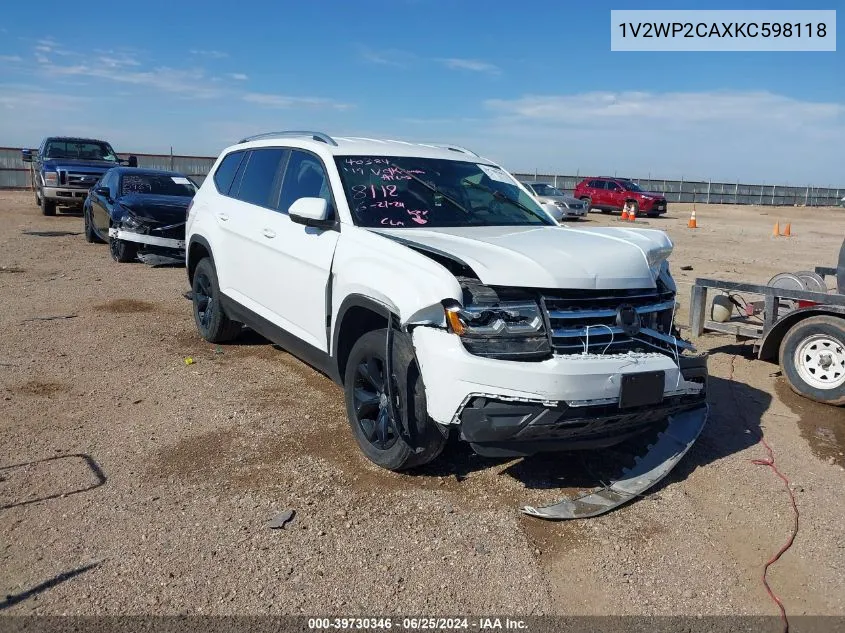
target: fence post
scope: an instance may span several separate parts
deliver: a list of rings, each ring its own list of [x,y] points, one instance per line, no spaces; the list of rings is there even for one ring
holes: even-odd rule
[[[710,205],[711,188],[711,184],[712,180],[708,178],[708,183],[707,194],[706,203]]]
[[[740,204],[738,200],[738,182],[737,180],[735,191],[735,204]]]
[[[174,163],[173,148],[171,145],[170,150],[170,171],[174,171]]]
[[[810,188],[811,187],[807,186],[805,192],[805,206],[809,206],[809,192]]]
[[[776,185],[772,185],[772,199],[771,203],[773,207],[775,204],[775,199]]]
[[[682,200],[683,188],[683,175],[680,180],[678,196],[678,200],[679,204]]]

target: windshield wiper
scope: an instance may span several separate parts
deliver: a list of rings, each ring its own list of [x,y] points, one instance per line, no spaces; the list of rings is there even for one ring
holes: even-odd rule
[[[473,212],[469,210],[451,197],[446,194],[436,187],[426,182],[417,176],[393,163],[389,163],[388,166],[401,172],[424,186],[435,194],[440,196],[449,202],[468,216],[472,216]]]
[[[517,200],[511,198],[502,192],[465,178],[461,181],[471,186],[482,190],[491,194],[496,198],[504,200],[510,203],[524,211],[536,217],[548,225],[548,218],[541,216],[529,207],[525,205]]]

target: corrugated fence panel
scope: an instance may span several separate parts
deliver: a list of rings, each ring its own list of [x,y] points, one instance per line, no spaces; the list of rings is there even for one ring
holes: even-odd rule
[[[664,194],[670,202],[689,202],[726,204],[788,205],[837,206],[845,193],[845,189],[802,187],[794,187],[770,184],[751,184],[714,182],[691,180],[667,180],[655,178],[633,179],[643,189]],[[182,173],[201,183],[216,161],[216,157],[171,155],[136,154],[140,167],[170,170]],[[11,188],[29,188],[29,166],[21,160],[21,148],[0,147],[0,189]],[[584,176],[529,173],[514,173],[515,177],[523,181],[547,182],[570,194]],[[122,159],[130,154],[121,154]]]

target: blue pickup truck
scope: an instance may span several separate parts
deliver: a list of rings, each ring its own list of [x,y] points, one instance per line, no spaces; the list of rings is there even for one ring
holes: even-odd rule
[[[137,166],[137,157],[131,156],[125,160],[118,157],[109,143],[96,139],[68,137],[46,137],[37,150],[29,149],[22,149],[22,160],[30,165],[31,181],[36,194],[36,202],[44,215],[50,216],[55,215],[58,206],[81,209],[89,191],[106,171],[117,165]]]

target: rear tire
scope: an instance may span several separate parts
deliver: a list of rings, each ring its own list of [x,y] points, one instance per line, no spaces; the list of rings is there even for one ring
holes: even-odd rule
[[[365,456],[380,467],[395,471],[404,470],[429,463],[438,457],[446,445],[449,436],[446,430],[428,417],[425,389],[410,342],[399,333],[394,339],[394,373],[396,377],[394,410],[401,416],[407,411],[407,422],[414,440],[421,450],[417,452],[398,434],[396,424],[389,416],[389,409],[385,391],[384,361],[386,354],[386,328],[368,332],[356,341],[351,350],[345,370],[344,385],[348,420],[354,436]]]
[[[86,241],[90,243],[103,243],[103,241],[96,233],[93,228],[88,209],[83,207],[83,214],[84,232]]]
[[[221,294],[214,266],[210,259],[206,257],[199,262],[194,272],[192,284],[192,300],[195,322],[200,336],[207,341],[213,343],[226,343],[237,337],[243,327],[241,323],[231,320],[224,311],[221,300]]]
[[[629,201],[630,206],[634,213],[638,216],[640,213],[640,207],[638,202],[636,201]]]
[[[592,210],[590,197],[585,196],[580,198],[580,199],[585,205],[588,213]]]
[[[781,343],[779,355],[779,362],[785,378],[793,391],[807,398],[827,404],[840,406],[845,405],[845,319],[829,316],[813,316],[800,321],[788,330]]]

